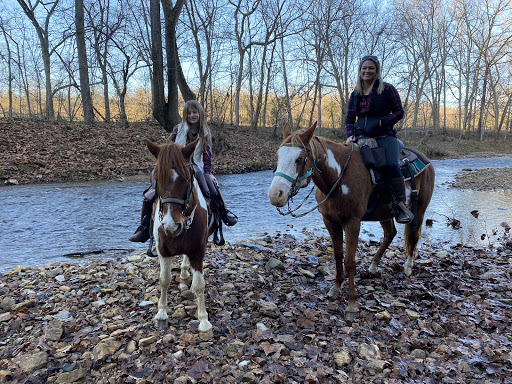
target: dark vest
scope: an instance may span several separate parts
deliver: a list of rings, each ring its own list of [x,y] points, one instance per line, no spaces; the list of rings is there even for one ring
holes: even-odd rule
[[[385,95],[384,90],[381,94],[377,94],[378,81],[376,81],[369,96],[370,98],[369,110],[367,114],[369,116],[373,116],[380,117],[388,115],[391,113],[391,106],[389,100]],[[362,115],[359,110],[359,102],[361,95],[357,94],[355,96],[356,117]]]

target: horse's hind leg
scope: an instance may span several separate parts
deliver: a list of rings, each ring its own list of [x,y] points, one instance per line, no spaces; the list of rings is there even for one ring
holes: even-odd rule
[[[197,270],[192,267],[192,283],[191,290],[195,293],[197,300],[197,317],[200,323],[198,329],[201,332],[207,332],[211,330],[212,326],[208,319],[208,314],[206,310],[204,294],[205,282],[203,274],[201,270]]]
[[[183,259],[181,265],[181,271],[179,276],[180,286],[180,290],[184,290],[188,289],[187,283],[189,283],[191,278],[189,270],[190,268],[190,263],[189,259],[187,255],[183,255]]]
[[[158,330],[166,330],[168,317],[167,312],[167,291],[170,284],[171,278],[171,258],[159,256],[160,270],[160,297],[158,303],[158,311],[155,317],[156,322],[156,326]]]
[[[389,220],[381,221],[380,223],[383,229],[384,236],[379,248],[372,260],[371,264],[369,268],[369,272],[374,274],[378,272],[378,266],[382,257],[382,256],[393,240],[397,233],[397,231],[393,219]]]
[[[424,210],[422,211],[419,210],[417,220],[418,218],[418,223],[415,231],[411,224],[405,224],[405,243],[406,247],[407,257],[406,261],[404,265],[404,274],[408,276],[412,274],[414,263],[416,256],[416,252],[417,244],[421,236],[423,217],[424,219]]]

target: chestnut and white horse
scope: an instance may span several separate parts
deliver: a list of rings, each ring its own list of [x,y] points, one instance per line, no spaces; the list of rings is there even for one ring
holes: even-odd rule
[[[205,282],[203,275],[203,261],[206,251],[207,240],[213,229],[208,227],[208,206],[195,178],[191,160],[197,141],[192,142],[184,147],[171,142],[166,144],[158,145],[146,139],[146,145],[156,159],[156,164],[154,172],[157,178],[157,196],[153,208],[153,233],[160,266],[160,295],[157,314],[155,318],[158,329],[162,330],[167,327],[167,291],[171,281],[171,257],[176,255],[183,254],[180,277],[180,289],[187,289],[186,283],[190,280],[190,270],[192,274],[191,291],[195,293],[197,301],[197,317],[199,321],[199,332],[206,332],[212,329],[206,309],[204,296]]]
[[[354,279],[356,264],[355,256],[359,238],[361,222],[367,211],[368,204],[374,188],[369,172],[363,162],[359,149],[356,145],[341,144],[314,135],[316,122],[304,132],[292,133],[288,124],[283,128],[284,140],[277,152],[277,167],[268,194],[270,202],[277,207],[284,207],[300,188],[306,187],[312,180],[316,186],[316,199],[326,227],[329,232],[333,245],[336,268],[335,284],[329,292],[329,296],[337,296],[341,291],[341,286],[344,279],[344,266],[348,275],[348,302],[344,316],[350,320],[355,318],[359,311],[356,299],[356,291]],[[430,201],[434,189],[435,173],[433,166],[429,164],[414,180],[417,187],[417,203],[416,222],[405,225],[405,240],[407,252],[404,274],[411,275],[417,244],[421,235],[421,228],[425,211]],[[370,272],[376,272],[378,264],[383,254],[397,233],[394,223],[394,214],[390,204],[380,204],[369,219],[364,220],[380,221],[384,234],[383,240],[371,263]],[[346,256],[343,255],[343,238],[344,232],[346,237]],[[410,182],[407,182],[408,190],[411,193]]]

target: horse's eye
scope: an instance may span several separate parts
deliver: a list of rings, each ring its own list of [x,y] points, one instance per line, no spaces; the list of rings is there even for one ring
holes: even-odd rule
[[[300,158],[297,158],[295,162],[299,164],[303,162],[303,158],[302,157],[298,157]]]

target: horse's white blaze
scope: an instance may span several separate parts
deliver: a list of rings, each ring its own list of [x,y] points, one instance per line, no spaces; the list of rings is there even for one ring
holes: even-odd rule
[[[343,195],[348,195],[350,191],[349,187],[347,185],[343,184],[342,184],[340,188],[342,192]]]
[[[295,161],[301,153],[302,149],[298,147],[287,147],[283,146],[278,151],[278,161],[276,171],[289,176],[294,179],[296,179],[298,175],[296,168]],[[288,198],[288,193],[290,190],[292,182],[280,176],[274,176],[271,184],[268,190],[268,196],[272,204],[277,205],[284,205]]]
[[[171,211],[168,209],[164,216],[160,219],[159,215],[155,215],[154,233],[155,240],[157,237],[157,231],[155,235],[155,230],[161,225],[164,230],[168,233],[175,233],[179,228],[179,224],[174,221],[170,213]],[[172,168],[170,176],[173,182],[175,182],[179,176],[177,172]],[[157,208],[156,212],[160,212],[160,202],[158,202]],[[158,220],[158,226],[157,223],[157,218]]]
[[[197,317],[200,323],[198,329],[201,332],[207,332],[211,330],[212,326],[208,319],[208,314],[206,310],[204,295],[205,281],[202,273],[192,268],[192,281],[191,290],[195,293],[197,300]]]
[[[339,176],[341,172],[341,168],[340,164],[336,161],[334,154],[331,149],[329,149],[327,150],[328,158],[328,166],[336,171],[337,175]]]

